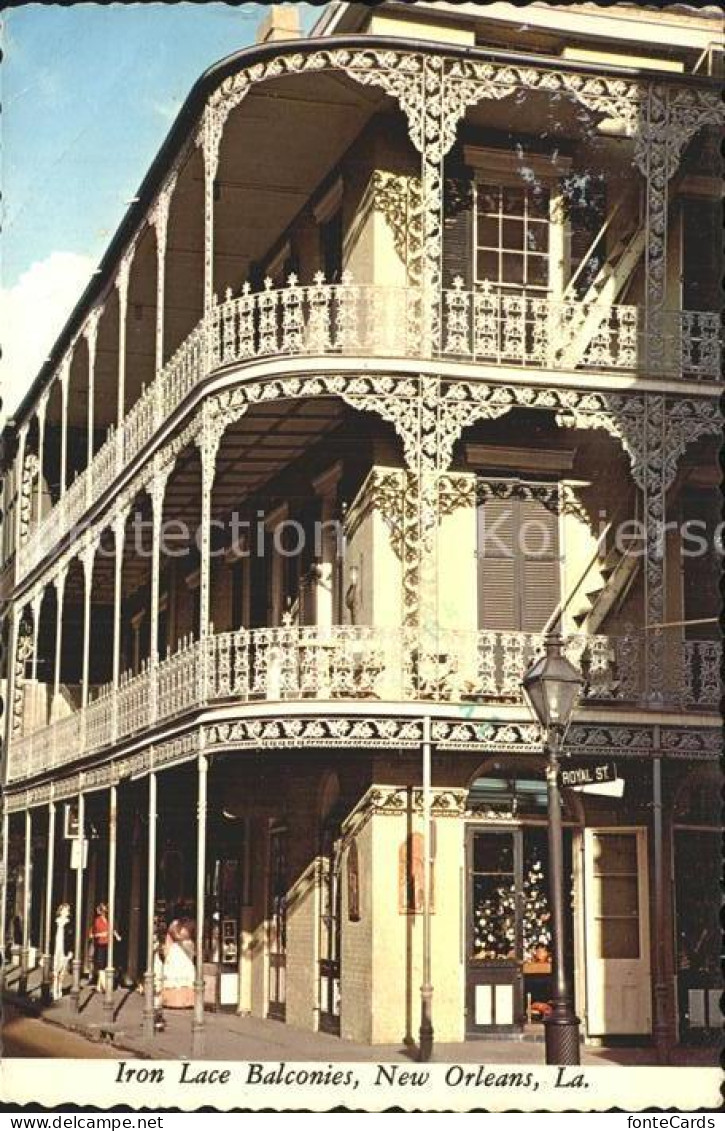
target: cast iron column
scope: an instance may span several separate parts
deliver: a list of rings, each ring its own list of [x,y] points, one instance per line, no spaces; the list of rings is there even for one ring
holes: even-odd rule
[[[205,914],[206,837],[207,805],[207,757],[201,752],[198,761],[198,804],[197,827],[197,898],[196,921],[196,974],[194,986],[194,1003],[192,1025],[192,1054],[195,1058],[204,1054],[204,957],[203,951]]]
[[[420,991],[421,999],[421,1021],[419,1035],[419,1053],[421,1061],[428,1061],[432,1055],[434,1035],[432,1020],[432,1002],[433,992],[431,968],[431,912],[430,901],[431,879],[431,720],[427,715],[423,720],[423,780],[422,799],[423,821],[423,887],[423,980]]]
[[[115,972],[114,957],[114,946],[116,927],[115,920],[116,888],[116,853],[117,831],[117,785],[111,784],[109,794],[109,844],[108,867],[108,896],[107,913],[108,933],[107,960],[103,1009],[104,1020],[107,1025],[113,1021],[114,1007],[114,976]]]
[[[580,1064],[579,1031],[579,1019],[574,1012],[572,988],[567,968],[564,926],[564,874],[562,826],[558,774],[558,736],[553,726],[547,738],[547,764],[546,771],[548,806],[548,832],[550,891],[553,933],[553,960],[552,969],[553,991],[553,1010],[545,1022],[546,1064],[575,1065]]]
[[[72,965],[72,984],[70,1002],[72,1009],[77,1013],[79,1006],[81,973],[82,969],[83,929],[82,904],[83,888],[84,811],[84,794],[79,791],[78,802],[77,819],[78,823],[76,841],[78,848],[77,853],[75,925],[74,949]]]
[[[54,951],[52,931],[52,908],[55,841],[55,821],[56,813],[55,804],[51,797],[48,810],[48,826],[45,911],[43,939],[44,937],[44,952],[42,958],[42,998],[47,1004],[51,997],[51,986],[53,975],[53,957]]]
[[[156,833],[157,783],[155,770],[150,771],[148,781],[148,866],[147,907],[147,950],[146,971],[144,977],[144,998],[143,1027],[144,1037],[149,1040],[153,1038],[155,1030],[155,910],[156,860]]]

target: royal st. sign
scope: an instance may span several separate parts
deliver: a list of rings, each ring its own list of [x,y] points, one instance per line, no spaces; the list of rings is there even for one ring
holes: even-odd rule
[[[624,789],[624,780],[618,776],[616,763],[612,761],[599,762],[567,758],[561,763],[559,773],[561,787],[586,792],[621,797]]]

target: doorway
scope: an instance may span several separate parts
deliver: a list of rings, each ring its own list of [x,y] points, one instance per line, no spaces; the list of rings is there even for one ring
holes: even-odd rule
[[[503,1035],[516,1036],[528,1031],[537,1033],[551,1009],[552,979],[552,944],[547,831],[544,825],[524,824],[506,826],[470,824],[466,833],[467,914],[466,1031],[469,1037]],[[565,875],[571,878],[571,831],[564,832]],[[567,917],[567,954],[572,955],[571,912]]]

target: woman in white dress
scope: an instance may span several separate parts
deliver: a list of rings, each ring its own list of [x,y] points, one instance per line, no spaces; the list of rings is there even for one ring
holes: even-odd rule
[[[53,959],[53,973],[52,996],[54,1001],[62,998],[63,982],[69,963],[72,958],[72,953],[69,949],[71,908],[69,904],[63,903],[58,906],[55,922],[56,926]]]
[[[164,1008],[190,1008],[194,1005],[195,955],[195,924],[192,919],[179,915],[171,922],[167,932],[163,967],[162,1000]]]

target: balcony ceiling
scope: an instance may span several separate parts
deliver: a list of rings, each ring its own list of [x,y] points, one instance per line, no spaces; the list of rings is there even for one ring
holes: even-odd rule
[[[337,400],[324,399],[281,402],[277,405],[256,406],[243,418],[227,430],[219,450],[213,496],[213,518],[222,519],[235,509],[242,513],[245,503],[253,495],[261,496],[260,507],[271,512],[279,500],[272,494],[264,495],[264,486],[307,451],[322,437],[340,424],[346,411]],[[166,489],[164,520],[180,520],[195,531],[200,519],[200,466],[198,450],[191,444],[179,457]],[[148,496],[144,494],[137,498],[134,509],[142,514],[144,522],[142,543],[146,556],[139,557],[136,553],[133,538],[127,536],[124,551],[123,584],[125,596],[147,581],[150,573],[150,557],[146,555],[150,537],[151,506]],[[96,557],[93,587],[94,601],[100,604],[111,603],[113,598],[114,569],[111,538],[108,540],[110,553]],[[83,582],[82,571],[74,569],[69,576],[66,591],[69,603],[81,603]]]
[[[215,209],[215,257],[234,256],[243,281],[249,262],[264,256],[337,163],[373,114],[393,104],[379,89],[360,86],[338,75],[319,74],[274,80],[257,87],[229,117],[221,149],[218,179],[221,194]]]

